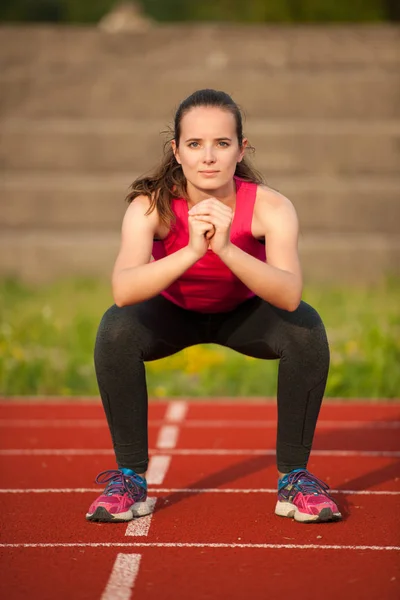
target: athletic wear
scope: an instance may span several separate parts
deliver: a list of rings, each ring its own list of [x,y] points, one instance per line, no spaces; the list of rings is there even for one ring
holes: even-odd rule
[[[204,256],[185,272],[162,293],[164,297],[181,307],[186,309],[203,313],[213,313],[229,311],[236,307],[242,302],[254,296],[253,292],[242,283],[210,248]],[[251,227],[257,190],[257,184],[245,182],[235,176],[236,188],[236,203],[230,235],[231,242],[247,253],[264,262],[266,258],[265,245],[254,238],[251,232]],[[176,222],[167,236],[164,240],[153,242],[153,259],[158,260],[187,246],[189,241],[188,208],[186,199],[172,199],[172,209],[176,216]]]
[[[293,518],[297,521],[305,523],[335,521],[341,520],[342,516],[335,502],[327,492],[329,486],[304,469],[296,469],[286,475],[278,481],[278,499],[275,510],[276,515]]]
[[[95,349],[95,364],[97,379],[114,446],[118,465],[132,469],[137,473],[145,473],[148,462],[148,403],[144,361],[150,361],[169,356],[189,346],[205,343],[216,343],[246,355],[264,359],[280,359],[277,396],[278,410],[277,459],[279,471],[285,473],[297,468],[306,468],[329,368],[329,349],[324,327],[318,314],[311,306],[302,302],[296,311],[290,312],[276,308],[258,297],[246,301],[228,313],[203,314],[182,309],[160,295],[139,304],[122,307],[112,306],[103,317],[98,331]]]
[[[151,512],[147,503],[147,484],[146,480],[129,469],[122,468],[117,470],[109,470],[101,472],[96,478],[95,482],[99,484],[108,483],[103,493],[92,503],[86,516],[86,519],[91,521],[106,522],[130,521],[135,517],[143,516]]]
[[[237,279],[211,250],[160,295],[137,304],[121,307],[114,305],[106,311],[99,326],[95,348],[95,364],[97,380],[113,443],[117,464],[138,474],[145,473],[148,465],[148,401],[144,362],[164,358],[195,344],[215,343],[252,357],[268,360],[279,359],[277,399],[278,409],[277,446],[277,467],[281,473],[300,472],[300,477],[291,475],[290,483],[285,477],[279,487],[278,513],[298,519],[322,520],[339,515],[336,506],[327,494],[325,484],[305,474],[329,368],[329,349],[324,326],[317,312],[303,301],[294,312],[282,310],[259,298]],[[235,213],[231,231],[231,241],[258,260],[265,260],[265,247],[250,234],[257,186],[235,178],[237,189]],[[100,517],[104,520],[130,518],[131,507],[146,496],[140,486],[131,489],[128,478],[119,475],[115,480],[117,487],[106,492],[91,507],[88,518]],[[176,224],[164,241],[154,243],[153,256],[157,260],[186,246],[189,242],[187,201],[176,198],[171,204],[176,216]]]

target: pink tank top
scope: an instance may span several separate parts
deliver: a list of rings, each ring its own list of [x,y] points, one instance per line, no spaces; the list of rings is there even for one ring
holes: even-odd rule
[[[210,248],[205,255],[162,292],[162,295],[170,301],[185,309],[205,313],[228,312],[255,294],[240,281]],[[253,237],[251,231],[251,226],[257,190],[257,184],[245,182],[235,176],[236,190],[236,206],[230,234],[231,242],[247,253],[262,261],[266,259],[265,245]],[[176,222],[164,240],[154,242],[152,253],[154,260],[158,260],[179,250],[187,245],[189,240],[188,217],[188,209],[186,199],[176,198],[172,200],[172,209],[176,216]]]

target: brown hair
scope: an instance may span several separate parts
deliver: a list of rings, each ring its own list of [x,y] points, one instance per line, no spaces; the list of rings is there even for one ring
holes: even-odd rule
[[[156,208],[161,219],[168,227],[175,219],[174,214],[171,208],[171,200],[175,197],[187,198],[186,180],[180,164],[176,160],[171,145],[171,138],[164,143],[164,155],[161,163],[150,176],[142,176],[136,179],[130,187],[131,191],[125,199],[130,203],[139,195],[144,195],[150,198],[150,206],[147,215]],[[226,92],[209,89],[202,89],[195,92],[181,102],[176,112],[174,122],[174,131],[170,130],[178,147],[181,133],[181,121],[184,115],[192,108],[202,106],[220,108],[229,112],[234,116],[236,124],[236,132],[240,148],[243,142],[243,135],[242,116],[238,106]],[[260,184],[264,182],[263,177],[243,158],[241,162],[236,165],[235,175],[246,181]],[[255,151],[250,145],[249,150]]]

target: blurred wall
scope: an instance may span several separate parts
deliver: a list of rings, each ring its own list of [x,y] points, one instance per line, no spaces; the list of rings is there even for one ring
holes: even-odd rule
[[[392,26],[230,26],[212,25],[160,25],[141,32],[111,34],[92,27],[0,27],[1,98],[0,103],[1,166],[0,193],[0,275],[15,274],[28,281],[42,282],[73,274],[109,277],[118,250],[121,221],[127,206],[123,199],[132,180],[158,163],[164,139],[160,134],[171,123],[177,103],[197,88],[212,87],[230,92],[246,113],[245,132],[256,149],[255,163],[270,185],[289,197],[297,208],[301,225],[300,249],[306,281],[377,281],[386,273],[400,274],[400,158],[400,28]]]

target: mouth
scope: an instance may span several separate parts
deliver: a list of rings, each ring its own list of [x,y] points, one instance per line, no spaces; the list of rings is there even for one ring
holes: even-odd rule
[[[220,172],[216,170],[204,170],[202,171],[198,171],[202,174],[215,174]]]

